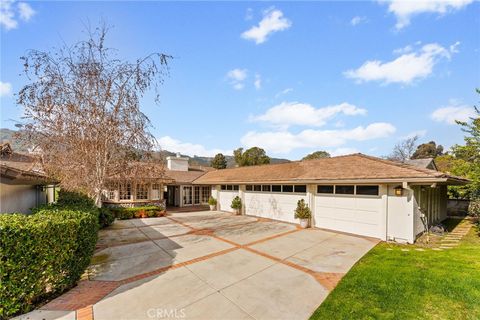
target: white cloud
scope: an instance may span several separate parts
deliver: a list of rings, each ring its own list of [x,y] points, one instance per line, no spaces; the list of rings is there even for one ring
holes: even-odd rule
[[[272,8],[265,11],[264,14],[263,19],[259,22],[258,26],[254,26],[249,29],[241,34],[241,37],[248,40],[252,40],[256,42],[256,44],[260,44],[265,42],[270,34],[290,28],[291,24],[291,21],[284,17],[282,11]]]
[[[356,115],[364,115],[367,111],[354,105],[347,103],[343,103],[336,105],[328,106],[320,108],[316,108],[309,104],[294,102],[282,102],[280,104],[270,108],[264,114],[250,117],[250,121],[266,122],[275,126],[286,128],[291,125],[321,126],[325,124],[327,120],[332,118],[338,114],[342,114],[351,116]]]
[[[435,121],[439,122],[443,122],[449,124],[456,124],[455,120],[462,121],[468,121],[471,117],[475,117],[476,113],[473,107],[466,105],[451,105],[449,106],[441,107],[437,109],[431,114],[431,118]]]
[[[351,19],[350,23],[352,26],[356,26],[362,23],[367,22],[367,18],[363,16],[356,16]]]
[[[4,97],[9,96],[12,94],[12,87],[10,83],[6,82],[4,82],[0,81],[0,97]]]
[[[435,13],[440,15],[444,15],[451,12],[462,9],[464,7],[473,2],[473,0],[423,0],[419,1],[399,0],[393,0],[391,1],[379,1],[382,3],[388,3],[388,11],[396,16],[397,20],[396,27],[397,30],[401,29],[409,25],[412,17],[419,14],[426,13]]]
[[[232,154],[231,150],[212,149],[208,149],[201,144],[197,144],[186,142],[182,142],[173,138],[169,136],[165,136],[157,139],[160,146],[163,150],[167,150],[171,152],[179,152],[191,156],[197,155],[198,156],[213,156],[219,153],[228,154]]]
[[[396,52],[405,52],[405,53],[394,60],[388,62],[384,62],[377,60],[371,60],[367,61],[359,68],[346,71],[344,75],[348,78],[354,79],[358,82],[375,81],[379,81],[385,84],[392,83],[399,83],[408,84],[416,80],[422,79],[430,75],[433,71],[434,66],[442,59],[450,59],[452,53],[457,52],[457,44],[451,46],[454,50],[449,50],[436,43],[433,43],[424,45],[414,52],[407,52],[410,48],[406,47],[401,49],[397,49]]]
[[[293,88],[287,88],[279,92],[275,95],[275,98],[277,98],[281,96],[289,93],[293,91]]]
[[[230,70],[227,74],[226,76],[235,90],[240,90],[244,88],[244,82],[247,77],[247,73],[248,73],[247,69],[243,69],[235,68],[237,69]]]
[[[262,83],[262,82],[260,74],[256,74],[255,77],[254,85],[257,90],[261,89]]]
[[[28,21],[34,16],[36,12],[34,11],[30,5],[24,2],[20,2],[19,4],[18,2],[18,8],[21,20]]]
[[[7,30],[14,29],[18,27],[18,18],[24,21],[29,21],[34,14],[36,13],[30,5],[24,2],[20,2],[15,6],[15,0],[2,0],[0,3],[0,25],[4,27]]]
[[[396,129],[392,124],[386,123],[373,123],[365,127],[361,126],[347,130],[316,130],[310,129],[304,130],[296,134],[286,131],[258,132],[253,131],[249,132],[241,138],[242,144],[246,147],[258,146],[263,148],[272,153],[287,153],[298,148],[326,148],[339,147],[350,141],[363,141],[387,137],[394,133]]]

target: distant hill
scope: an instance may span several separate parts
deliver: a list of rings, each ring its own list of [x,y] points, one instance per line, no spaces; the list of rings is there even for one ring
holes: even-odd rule
[[[28,152],[27,147],[21,144],[14,138],[14,134],[18,132],[14,130],[4,128],[0,128],[0,140],[3,144],[3,142],[9,141],[15,151]],[[196,156],[180,155],[191,159],[189,161],[190,165],[205,166],[210,166],[213,157]],[[227,167],[235,167],[234,157],[229,155],[225,155],[227,162]],[[271,163],[280,163],[291,162],[287,159],[275,158],[271,158]],[[169,151],[163,149],[160,153],[165,157],[170,156],[175,156],[177,153]]]
[[[13,130],[5,128],[1,128],[0,131],[0,142],[2,143],[6,142],[10,142],[12,148],[16,151],[24,152],[28,152],[27,146],[24,145],[17,139],[14,138],[14,134],[18,132],[18,131]]]

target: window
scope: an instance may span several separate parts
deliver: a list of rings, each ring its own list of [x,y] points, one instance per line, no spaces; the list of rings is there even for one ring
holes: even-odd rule
[[[271,186],[272,192],[281,192],[282,188],[281,190],[281,185],[273,185]]]
[[[233,190],[233,186],[231,185],[227,185],[226,188],[226,190],[230,191]]]
[[[152,184],[152,192],[151,196],[152,200],[159,200],[160,198],[160,185],[158,184]]]
[[[334,192],[334,186],[332,185],[318,185],[317,188],[317,193],[324,194],[333,194]]]
[[[233,185],[233,190],[238,191],[239,189],[239,185]]]
[[[221,185],[221,190],[227,190],[227,186],[225,185]]]
[[[211,193],[210,191],[210,187],[202,187],[202,190],[201,203],[208,203],[209,198]]]
[[[194,204],[200,204],[200,187],[195,186],[194,189]]]
[[[356,188],[356,194],[359,195],[373,195],[378,196],[379,194],[379,186],[377,185],[357,185]]]
[[[282,188],[282,192],[293,192],[294,190],[294,189],[293,185],[283,185]]]
[[[109,201],[110,200],[115,200],[115,190],[111,189],[109,189],[108,191],[107,189],[106,196]]]
[[[254,185],[254,191],[261,191],[262,187],[261,185]]]
[[[270,192],[271,190],[271,186],[269,185],[262,185],[262,191],[266,192]]]
[[[147,200],[148,198],[148,185],[144,184],[137,184],[136,187],[136,199],[139,200]]]
[[[253,191],[253,185],[246,185],[246,191]]]
[[[338,194],[354,194],[354,193],[355,188],[354,185],[336,185],[335,188],[335,193]]]
[[[120,184],[119,187],[119,199],[122,200],[131,200],[132,193],[131,192],[131,184],[129,183],[125,183],[127,184]]]
[[[306,193],[306,189],[307,189],[306,185],[295,185],[294,188],[294,192],[299,193]]]

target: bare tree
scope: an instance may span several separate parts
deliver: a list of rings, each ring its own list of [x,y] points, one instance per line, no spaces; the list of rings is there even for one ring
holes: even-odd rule
[[[387,158],[390,160],[398,161],[403,162],[406,160],[410,159],[414,153],[416,149],[417,144],[417,140],[420,138],[416,135],[414,136],[403,140],[395,145],[392,152]]]
[[[159,87],[168,71],[167,61],[172,57],[158,52],[132,62],[123,61],[117,58],[112,49],[105,47],[106,27],[102,26],[92,31],[88,30],[88,39],[70,47],[65,45],[50,52],[31,50],[22,59],[24,63],[24,72],[30,82],[19,91],[17,103],[24,107],[25,131],[28,137],[36,143],[42,152],[42,159],[45,170],[54,178],[58,180],[63,188],[83,192],[94,198],[97,205],[101,207],[101,197],[108,177],[131,171],[132,161],[137,161],[149,155],[157,141],[149,132],[150,120],[140,109],[140,99],[149,90],[153,88],[156,95],[155,102],[159,99]]]

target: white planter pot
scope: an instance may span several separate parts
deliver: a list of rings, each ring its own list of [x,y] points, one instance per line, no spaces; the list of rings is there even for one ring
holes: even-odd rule
[[[215,210],[215,207],[217,206],[213,205],[209,205],[211,211]]]
[[[300,219],[300,227],[303,228],[308,228],[309,223],[309,219]]]

